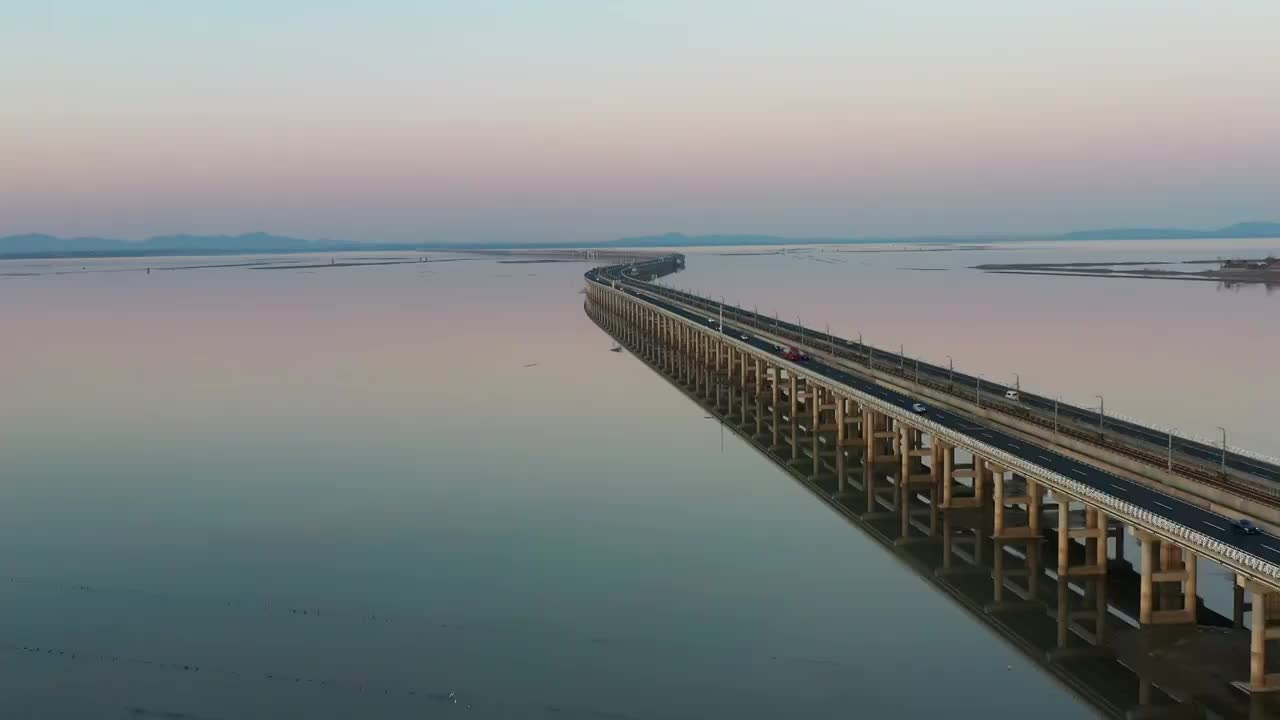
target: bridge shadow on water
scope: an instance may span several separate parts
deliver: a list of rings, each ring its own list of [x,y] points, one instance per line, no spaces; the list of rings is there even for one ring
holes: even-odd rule
[[[898,480],[900,464],[858,447],[838,447],[829,426],[812,420],[807,398],[790,398],[786,382],[774,382],[766,393],[759,377],[731,379],[728,373],[683,350],[657,342],[651,335],[587,302],[587,314],[618,343],[890,553],[1107,718],[1280,718],[1280,697],[1265,693],[1246,694],[1232,683],[1249,675],[1248,633],[1231,620],[1199,604],[1193,625],[1139,628],[1137,621],[1139,574],[1123,556],[1123,543],[1117,541],[1118,557],[1109,557],[1105,575],[1058,578],[1053,554],[1059,545],[1051,522],[1039,537],[993,537],[993,504],[943,508],[933,503],[930,491],[917,485],[908,471],[906,483]],[[1083,559],[1087,548],[1073,540],[1069,551]]]

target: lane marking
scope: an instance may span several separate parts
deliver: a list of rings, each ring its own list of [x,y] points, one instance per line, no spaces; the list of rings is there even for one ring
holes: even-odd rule
[[[1120,486],[1119,485],[1111,484],[1111,487],[1116,490],[1122,492],[1128,492],[1128,489]]]
[[[1021,449],[1020,446],[1015,443],[1010,442],[1008,446],[1014,449]]]
[[[1155,504],[1167,509],[1172,510],[1174,509],[1174,507],[1170,505],[1163,503],[1159,501],[1154,501]]]
[[[1207,521],[1202,521],[1204,524],[1222,531],[1226,531],[1228,529],[1226,528]]]
[[[1280,549],[1275,548],[1265,544],[1260,545],[1265,549],[1269,550],[1278,554],[1280,554]]]
[[[1071,468],[1071,472],[1081,475],[1085,475],[1087,474],[1083,471],[1076,468]]]
[[[1052,458],[1049,457],[1045,455],[1039,455],[1040,459],[1048,462],[1052,462]]]

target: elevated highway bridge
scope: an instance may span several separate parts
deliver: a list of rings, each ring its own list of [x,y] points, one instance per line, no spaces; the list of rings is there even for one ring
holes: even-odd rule
[[[943,384],[934,365],[917,380],[904,361],[886,369],[877,349],[717,304],[648,282],[683,267],[682,256],[669,255],[594,269],[586,274],[587,311],[595,318],[619,323],[649,340],[668,358],[691,358],[733,393],[750,394],[771,412],[793,420],[811,440],[815,476],[829,474],[836,500],[855,487],[879,487],[901,507],[914,506],[927,517],[925,538],[950,541],[941,528],[952,513],[976,512],[985,517],[984,533],[997,540],[1029,542],[1037,548],[1052,531],[1057,560],[1048,571],[1061,578],[1105,578],[1112,563],[1124,555],[1123,533],[1133,535],[1140,547],[1135,620],[1142,625],[1196,625],[1200,604],[1197,587],[1201,559],[1217,563],[1235,575],[1233,621],[1241,626],[1246,608],[1251,609],[1250,674],[1243,686],[1258,692],[1280,688],[1280,673],[1272,673],[1266,655],[1271,640],[1280,638],[1280,533],[1245,534],[1235,524],[1241,515],[1251,515],[1268,525],[1277,504],[1268,486],[1272,465],[1232,452],[1226,472],[1200,474],[1203,447],[1180,443],[1178,462],[1117,450],[1117,437],[1144,444],[1143,429],[1104,427],[1098,438],[1060,421],[1052,431],[1027,415],[990,406],[983,395],[966,396],[955,378]],[[801,344],[809,356],[803,360],[787,359],[786,344]],[[797,461],[803,461],[795,437],[791,440]]]

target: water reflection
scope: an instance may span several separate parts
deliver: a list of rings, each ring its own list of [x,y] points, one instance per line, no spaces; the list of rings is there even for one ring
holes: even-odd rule
[[[744,368],[737,380],[611,316],[588,309],[594,320],[620,343],[673,384],[726,428],[737,434],[974,617],[1022,652],[1025,658],[1061,682],[1104,716],[1116,718],[1197,717],[1255,719],[1280,715],[1280,701],[1267,694],[1247,695],[1231,683],[1247,674],[1248,650],[1238,623],[1201,606],[1197,609],[1200,626],[1139,628],[1136,622],[1139,575],[1124,556],[1124,544],[1088,509],[1072,511],[1069,505],[1045,508],[1046,518],[1066,512],[1082,516],[1062,525],[1084,528],[1084,542],[1060,544],[1052,521],[1047,529],[1033,526],[1041,514],[1018,509],[1019,502],[1039,510],[1042,490],[1016,476],[995,486],[1005,497],[985,498],[971,487],[945,499],[933,482],[918,482],[915,469],[931,449],[920,449],[921,460],[893,456],[894,430],[889,427],[864,429],[864,443],[845,442],[842,412],[829,423],[832,407],[793,378],[770,381]],[[1182,608],[1185,598],[1166,582],[1160,607]],[[1044,562],[1045,545],[1070,554],[1068,561]],[[1109,563],[1105,574],[1088,572],[1091,559]],[[992,677],[990,693],[1000,694],[1000,677]],[[1057,567],[1072,567],[1070,576],[1058,576]],[[1116,557],[1107,561],[1108,547],[1114,541]],[[961,457],[956,468],[972,460]]]

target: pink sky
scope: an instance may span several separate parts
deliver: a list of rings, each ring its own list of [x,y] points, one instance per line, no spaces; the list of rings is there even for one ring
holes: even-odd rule
[[[195,11],[128,2],[108,17],[89,2],[22,10],[0,53],[0,63],[17,71],[1,79],[0,234],[34,232],[140,237],[155,233],[267,231],[358,240],[594,240],[665,231],[843,235],[1048,231],[1119,225],[1216,225],[1280,216],[1280,49],[1270,35],[1280,14],[1274,2],[1074,4],[1069,8],[1033,8],[992,0],[956,6],[922,0],[891,9],[817,1],[786,9],[769,3],[651,3],[629,8],[575,1],[542,8],[502,2],[416,4],[382,0],[357,12],[288,1],[268,11],[237,1]]]

